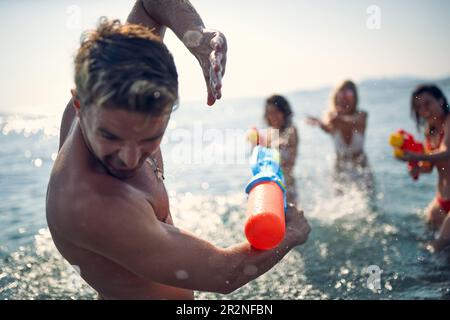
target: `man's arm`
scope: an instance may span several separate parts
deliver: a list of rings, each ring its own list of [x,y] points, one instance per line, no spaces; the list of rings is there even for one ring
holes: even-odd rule
[[[151,28],[155,28],[155,32],[164,37],[165,26],[170,28],[196,58],[199,62],[202,68],[207,88],[208,95],[207,104],[212,105],[216,100],[221,98],[222,78],[225,72],[227,45],[225,36],[221,32],[213,30],[206,29],[200,16],[188,0],[138,0],[131,12],[128,18],[128,23],[140,24]]]
[[[151,27],[156,23],[156,25],[169,27],[181,41],[185,33],[189,30],[197,31],[201,32],[205,27],[203,22],[200,16],[192,5],[188,0],[137,0],[135,6],[130,14],[128,18],[128,22],[138,24],[142,24]],[[149,26],[148,18],[151,21]]]
[[[219,248],[203,240],[188,232],[156,220],[152,207],[145,200],[133,199],[116,199],[103,198],[100,203],[85,202],[84,208],[80,208],[76,220],[84,221],[65,235],[78,245],[105,257],[146,279],[175,287],[212,292],[229,293],[261,275],[274,266],[293,247],[305,242],[309,232],[309,227],[302,214],[291,208],[287,218],[287,226],[285,239],[276,249],[265,251],[254,250],[248,243],[243,243],[230,248]]]
[[[163,40],[166,30],[166,26],[155,20],[155,17],[145,8],[142,0],[138,0],[133,7],[127,19],[127,22],[133,24],[138,24],[143,25],[153,30],[153,32],[159,36]]]

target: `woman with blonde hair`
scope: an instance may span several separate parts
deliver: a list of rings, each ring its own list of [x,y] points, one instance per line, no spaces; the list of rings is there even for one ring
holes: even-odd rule
[[[349,80],[347,80],[337,87],[332,95],[330,107],[323,120],[313,117],[308,117],[308,124],[319,127],[326,133],[331,135],[334,142],[336,153],[336,172],[340,178],[342,173],[346,173],[347,178],[349,173],[353,181],[356,178],[363,178],[367,188],[372,188],[372,175],[369,168],[367,157],[364,151],[365,131],[366,133],[368,113],[358,109],[358,92],[355,83]]]

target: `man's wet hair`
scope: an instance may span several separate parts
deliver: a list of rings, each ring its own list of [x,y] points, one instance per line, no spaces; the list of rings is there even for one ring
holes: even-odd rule
[[[178,76],[172,55],[159,37],[146,27],[132,24],[123,24],[118,20],[112,20],[102,17],[99,21],[97,28],[83,34],[80,47],[75,58],[75,82],[78,96],[82,105],[81,109],[96,107],[113,108],[153,115],[160,115],[172,111],[178,100]]]

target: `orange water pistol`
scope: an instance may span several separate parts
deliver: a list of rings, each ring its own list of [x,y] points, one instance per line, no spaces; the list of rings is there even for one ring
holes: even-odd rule
[[[278,150],[257,146],[253,150],[251,158],[251,166],[253,177],[247,185],[245,190],[248,195],[247,216],[247,220],[245,226],[245,234],[250,244],[255,248],[261,250],[268,250],[278,246],[283,239],[285,234],[285,222],[286,196],[284,180],[280,165],[280,156]]]
[[[392,134],[391,135],[389,141],[390,145],[394,148],[394,157],[402,157],[406,151],[407,152],[419,154],[425,154],[425,149],[422,143],[416,140],[413,135],[409,133],[404,130],[399,130]],[[408,161],[408,171],[411,171],[413,168],[418,166],[422,167],[431,165],[427,162],[417,161]],[[413,176],[413,180],[417,180],[420,176],[417,174]]]

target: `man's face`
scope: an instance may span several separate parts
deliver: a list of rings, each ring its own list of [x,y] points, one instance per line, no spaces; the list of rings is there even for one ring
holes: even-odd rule
[[[80,123],[84,136],[85,141],[94,155],[102,164],[110,174],[120,179],[124,179],[132,177],[142,165],[147,157],[155,153],[159,148],[164,133],[170,118],[170,114],[166,114],[159,116],[151,116],[140,113],[117,109],[110,109],[93,106],[80,113]]]

